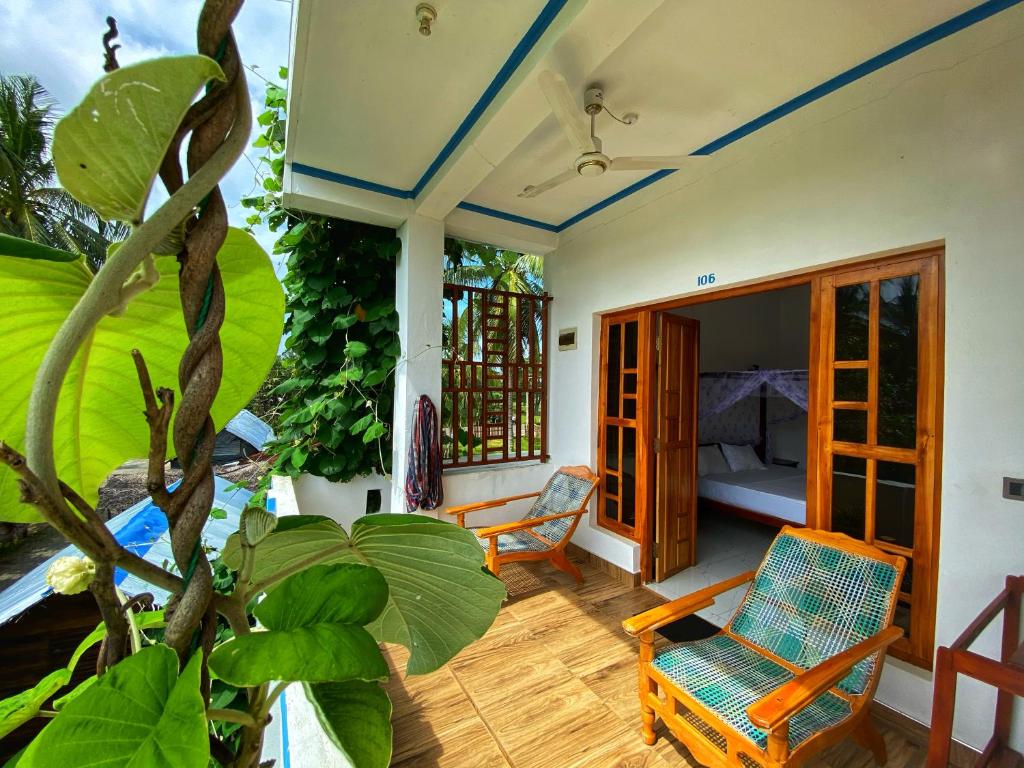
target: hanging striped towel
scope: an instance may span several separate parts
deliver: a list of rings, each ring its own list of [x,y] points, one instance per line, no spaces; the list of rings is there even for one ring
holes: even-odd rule
[[[415,409],[412,433],[410,443],[405,487],[407,512],[414,512],[418,507],[428,511],[438,508],[443,502],[441,463],[441,454],[439,440],[438,418],[435,407],[427,395],[421,395]]]

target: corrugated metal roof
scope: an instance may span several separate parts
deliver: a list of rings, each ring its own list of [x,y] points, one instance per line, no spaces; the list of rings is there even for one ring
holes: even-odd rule
[[[106,523],[108,528],[122,545],[149,561],[159,565],[173,561],[166,518],[162,511],[148,497]],[[7,623],[51,594],[53,590],[45,582],[46,569],[59,557],[81,555],[80,549],[68,546],[32,570],[0,594],[0,625]],[[222,519],[209,519],[204,528],[202,540],[207,546],[219,551],[229,535],[237,530],[241,512],[253,493],[244,488],[233,488],[233,482],[216,476],[214,507],[225,510],[227,516]],[[163,604],[169,596],[167,592],[117,568],[114,580],[127,595],[151,592],[157,604]]]
[[[237,437],[244,440],[257,449],[262,451],[265,446],[275,438],[272,428],[265,422],[247,409],[243,409],[225,425],[224,429]]]

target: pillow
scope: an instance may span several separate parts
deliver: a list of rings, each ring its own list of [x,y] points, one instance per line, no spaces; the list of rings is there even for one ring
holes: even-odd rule
[[[722,452],[732,472],[747,470],[766,470],[765,465],[759,460],[751,445],[733,445],[722,443],[721,448]]]
[[[698,475],[703,476],[711,474],[727,473],[731,471],[718,445],[714,445],[702,446],[698,447],[698,460],[697,465]]]

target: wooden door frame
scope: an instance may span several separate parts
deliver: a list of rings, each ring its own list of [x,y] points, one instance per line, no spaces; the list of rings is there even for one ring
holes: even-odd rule
[[[816,372],[821,361],[823,337],[828,336],[820,330],[820,287],[822,278],[849,270],[914,259],[938,252],[939,306],[937,361],[940,380],[936,442],[935,505],[940,505],[943,409],[941,376],[944,369],[944,318],[945,286],[944,263],[945,240],[936,240],[913,245],[890,249],[753,279],[669,299],[608,311],[599,315],[600,319],[630,313],[641,313],[647,316],[647,334],[637,337],[645,342],[639,351],[640,360],[648,375],[648,381],[656,381],[657,371],[656,345],[659,313],[666,311],[807,284],[811,294],[810,300],[808,350],[809,391],[816,391]],[[645,582],[653,578],[654,533],[652,529],[656,499],[653,453],[652,430],[647,428],[647,439],[643,442],[645,494],[637,493],[637,537],[630,537],[640,544],[640,579]],[[808,397],[807,499],[815,498],[814,510],[808,509],[806,525],[812,528],[821,528],[817,478],[817,458],[822,417],[816,397]],[[653,397],[648,395],[644,421],[650,426],[654,413]],[[933,534],[933,559],[937,570],[938,530],[938,525]],[[648,391],[653,395],[655,387],[647,387]],[[598,446],[600,451],[601,438],[599,429]],[[644,509],[642,522],[639,508]]]

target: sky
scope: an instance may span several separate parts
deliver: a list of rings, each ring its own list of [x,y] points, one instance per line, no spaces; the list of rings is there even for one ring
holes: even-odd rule
[[[92,83],[102,75],[103,55],[102,36],[107,28],[105,18],[111,14],[118,21],[119,39],[118,61],[122,66],[149,58],[195,52],[195,26],[202,0],[0,0],[0,74],[33,74],[52,95],[63,112],[69,111],[84,97]],[[287,64],[291,0],[247,0],[233,26],[243,62],[262,76],[277,82],[278,67]],[[254,167],[264,150],[250,148],[221,183],[232,225],[242,227],[248,211],[240,206],[239,199],[254,193]],[[263,111],[264,82],[254,73],[246,72],[254,115]],[[254,233],[269,254],[276,236],[263,228]],[[165,198],[157,182],[152,202],[156,203]],[[280,259],[275,259],[275,269],[282,275]]]

